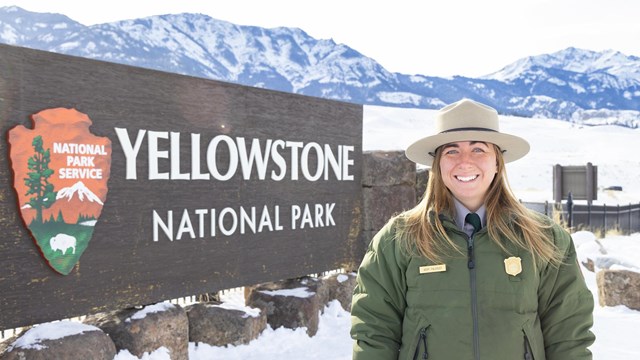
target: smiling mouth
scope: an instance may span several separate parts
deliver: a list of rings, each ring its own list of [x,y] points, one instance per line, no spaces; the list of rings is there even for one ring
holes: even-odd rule
[[[455,176],[456,179],[462,182],[469,182],[475,180],[480,175],[472,175],[470,176]]]

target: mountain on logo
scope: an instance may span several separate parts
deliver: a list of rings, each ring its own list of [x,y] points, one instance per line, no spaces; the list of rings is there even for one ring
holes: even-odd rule
[[[90,189],[86,187],[82,181],[79,181],[70,187],[66,187],[58,191],[56,198],[56,200],[67,199],[65,200],[69,201],[73,200],[76,194],[78,201],[83,202],[86,196],[86,200],[90,202],[96,202],[101,205],[103,205],[103,203],[98,196],[93,193]]]
[[[85,185],[81,180],[69,187],[58,190],[55,203],[44,213],[55,216],[61,211],[66,223],[76,223],[80,216],[98,218],[103,205],[103,201]]]
[[[48,209],[43,210],[43,219],[56,218],[60,212],[66,223],[72,224],[77,222],[81,214],[85,218],[97,218],[99,215],[104,204],[102,200],[80,180],[71,186],[63,188],[57,191],[56,202]],[[32,212],[26,212],[27,217],[25,219],[28,224],[32,221],[35,216],[35,210]],[[26,210],[32,209],[30,205],[26,204],[20,208]]]

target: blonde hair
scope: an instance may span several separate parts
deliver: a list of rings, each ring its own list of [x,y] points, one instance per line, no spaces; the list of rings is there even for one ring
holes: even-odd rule
[[[535,264],[549,263],[557,267],[562,261],[562,257],[549,232],[552,223],[545,223],[542,217],[535,216],[515,198],[508,183],[502,153],[498,146],[491,144],[494,148],[497,160],[497,172],[486,193],[485,200],[488,233],[493,241],[505,252],[509,253],[504,240],[531,253]],[[443,256],[450,255],[452,251],[465,254],[448,236],[439,216],[441,214],[454,218],[456,211],[452,193],[445,185],[441,175],[440,164],[442,153],[440,147],[436,152],[432,167],[426,192],[421,201],[413,208],[399,215],[402,220],[398,232],[398,236],[405,250],[421,255],[434,262],[441,262]]]

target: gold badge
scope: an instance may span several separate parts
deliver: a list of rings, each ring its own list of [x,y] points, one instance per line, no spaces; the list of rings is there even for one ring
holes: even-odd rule
[[[441,265],[422,266],[419,268],[420,274],[432,273],[437,272],[445,272],[446,270],[446,264],[439,264]]]
[[[519,257],[510,257],[504,260],[506,273],[510,275],[515,276],[521,273],[522,271],[521,258]]]

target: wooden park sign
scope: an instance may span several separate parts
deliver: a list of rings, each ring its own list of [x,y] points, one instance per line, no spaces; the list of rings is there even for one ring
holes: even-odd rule
[[[329,270],[358,261],[361,215],[362,106],[261,89],[15,47],[0,45],[0,124],[6,139],[0,142],[0,229],[0,330],[96,312],[133,306]]]

